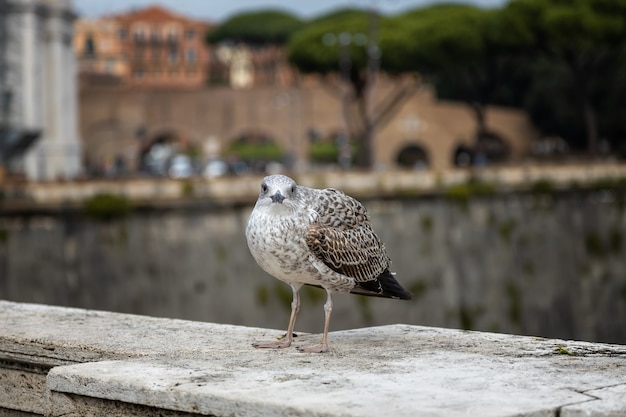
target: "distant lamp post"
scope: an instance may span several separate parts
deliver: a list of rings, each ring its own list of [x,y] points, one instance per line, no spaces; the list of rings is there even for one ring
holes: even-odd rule
[[[348,32],[342,32],[338,34],[332,33],[327,33],[323,35],[322,40],[323,44],[327,46],[333,46],[337,44],[339,45],[339,67],[344,81],[348,82],[350,78],[351,62],[350,45],[353,44],[364,47],[368,42],[368,36],[362,33],[357,33],[353,34]]]
[[[380,65],[382,53],[379,43],[379,14],[375,0],[371,1],[368,35],[361,33],[352,34],[348,32],[342,32],[338,34],[330,33],[323,34],[322,41],[327,46],[339,45],[339,66],[343,79],[346,83],[350,82],[351,70],[351,62],[350,45],[354,44],[365,48],[367,57],[366,88],[364,92],[365,100],[365,116],[363,121],[364,131],[362,136],[364,149],[362,153],[361,164],[375,169],[375,118],[375,84]],[[349,111],[348,107],[350,96],[349,92],[344,86],[343,108],[345,123],[349,126]]]
[[[10,132],[10,118],[13,95],[10,90],[7,89],[2,91],[0,98],[0,104],[2,119],[0,122],[0,164],[4,165],[7,161],[5,160],[7,148],[9,146]]]
[[[9,123],[9,119],[11,110],[13,96],[11,90],[3,90],[1,96],[0,105],[2,108],[2,126],[8,127]]]
[[[349,139],[351,130],[349,120],[349,115],[350,91],[349,86],[351,82],[352,58],[351,60],[350,46],[353,44],[362,47],[368,46],[368,36],[362,33],[356,33],[342,32],[338,34],[328,32],[322,36],[322,44],[331,47],[337,45],[339,46],[339,54],[338,63],[343,83],[342,100],[342,106],[344,117],[346,135],[342,136],[337,142],[339,149],[339,158],[338,163],[344,169],[350,169],[352,161],[352,150]]]

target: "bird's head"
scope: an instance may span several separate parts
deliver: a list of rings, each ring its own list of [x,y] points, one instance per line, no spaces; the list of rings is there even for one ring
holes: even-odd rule
[[[295,209],[298,191],[298,187],[294,180],[284,175],[272,175],[264,178],[261,184],[259,197],[257,203],[259,205],[271,207]]]

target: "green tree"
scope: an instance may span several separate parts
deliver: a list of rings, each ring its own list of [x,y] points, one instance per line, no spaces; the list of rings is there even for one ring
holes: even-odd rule
[[[258,11],[241,13],[232,16],[207,35],[207,39],[209,43],[218,43],[224,41],[228,41],[245,43],[257,45],[260,44],[286,44],[292,33],[302,27],[303,23],[300,19],[293,15],[279,10],[260,10]]]
[[[521,102],[520,92],[502,88],[511,84],[503,83],[504,79],[510,79],[520,65],[518,53],[528,48],[532,39],[507,16],[503,15],[499,10],[489,10],[461,4],[441,4],[415,10],[397,17],[396,26],[404,26],[408,28],[399,42],[406,44],[396,49],[399,70],[403,66],[410,65],[419,71],[431,82],[436,85],[439,96],[465,101],[472,107],[476,121],[476,137],[480,138],[489,135],[486,114],[487,105],[498,101],[508,103]]]
[[[545,85],[545,80],[538,79],[544,86],[538,89],[539,97],[550,89],[558,91],[558,87],[577,108],[573,118],[581,121],[584,127],[587,149],[591,155],[596,153],[599,134],[598,110],[607,96],[614,96],[613,82],[619,79],[625,68],[619,64],[618,57],[622,56],[626,38],[626,0],[513,0],[504,8],[504,13],[511,17],[532,41],[532,48],[545,59],[541,62],[539,75],[546,75],[554,77],[554,84]],[[572,119],[572,115],[567,116],[568,109],[556,109],[565,119]],[[552,66],[556,72],[549,71],[545,66]],[[541,104],[541,99],[535,98],[536,102]]]
[[[302,73],[317,73],[323,75],[329,91],[337,94],[342,101],[343,115],[350,138],[358,142],[359,154],[356,161],[363,167],[373,167],[373,132],[387,123],[399,108],[420,86],[419,78],[414,74],[408,74],[414,69],[404,66],[388,66],[386,58],[387,46],[393,44],[398,35],[390,19],[372,12],[350,9],[337,11],[309,22],[304,28],[293,35],[288,45],[288,58]],[[394,90],[387,96],[371,100],[373,87],[378,69],[398,78],[398,82]]]

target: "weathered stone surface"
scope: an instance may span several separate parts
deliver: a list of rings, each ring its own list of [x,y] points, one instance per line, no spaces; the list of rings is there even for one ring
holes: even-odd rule
[[[626,346],[569,341],[403,325],[391,325],[330,333],[331,351],[327,354],[301,354],[293,348],[282,350],[259,350],[251,347],[251,342],[281,336],[281,331],[15,303],[0,301],[0,357],[5,365],[18,356],[22,364],[29,359],[43,370],[45,363],[55,366],[47,375],[47,408],[34,411],[52,416],[107,415],[218,415],[259,416],[263,415],[330,416],[451,416],[470,415],[493,416],[542,416],[623,415],[626,405]],[[319,335],[300,334],[295,345],[309,345],[318,340]],[[0,398],[9,385],[2,379]]]
[[[225,344],[243,345],[250,342],[250,338],[257,334],[262,334],[265,330],[236,326],[149,317],[144,316],[89,310],[0,301],[0,358],[6,357],[20,361],[52,366],[75,363],[92,362],[102,360],[171,354],[175,352],[177,356],[188,356],[192,353],[201,354],[224,348]]]
[[[621,417],[626,416],[626,384],[619,384],[607,387],[593,390],[586,391],[585,394],[591,397],[589,401],[563,407],[561,413],[561,417],[578,417],[601,416]]]
[[[117,401],[110,401],[99,398],[93,398],[68,394],[52,393],[50,397],[50,406],[48,416],[79,417],[128,417],[132,416],[137,417],[183,417],[200,416],[196,413],[189,413],[159,408],[126,403]]]
[[[253,416],[272,415],[327,416],[338,415],[373,416],[388,415],[403,416],[427,415],[438,416],[472,415],[493,416],[520,415],[550,415],[567,404],[583,404],[589,410],[608,414],[625,409],[626,399],[608,396],[597,399],[592,393],[607,387],[626,387],[626,347],[539,339],[492,334],[398,325],[338,332],[331,335],[332,351],[327,355],[303,355],[292,349],[277,351],[254,350],[246,344],[185,358],[175,357],[103,362],[55,368],[47,377],[50,390],[203,414]],[[301,337],[301,344],[311,343],[318,335]]]
[[[37,414],[19,411],[15,410],[0,408],[0,417],[36,417],[40,415],[41,414]]]
[[[18,369],[6,369],[6,363],[0,363],[0,416],[3,416],[1,409],[7,409],[6,414],[10,415],[8,410],[12,409],[17,411],[37,413],[46,408],[46,379],[45,374],[36,373]]]
[[[44,414],[46,401],[45,379],[49,368],[56,366],[104,360],[160,355],[174,351],[186,356],[183,352],[190,351],[200,353],[224,348],[220,341],[227,338],[236,344],[246,344],[254,331],[240,326],[228,326],[178,320],[170,320],[122,314],[0,301],[0,408]],[[178,334],[186,334],[181,339]]]

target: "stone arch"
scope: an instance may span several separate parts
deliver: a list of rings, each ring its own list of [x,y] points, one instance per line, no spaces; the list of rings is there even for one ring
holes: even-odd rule
[[[460,140],[453,151],[452,158],[453,165],[460,167],[474,165],[483,165],[504,162],[510,158],[511,148],[508,142],[500,135],[494,132],[485,132],[477,137],[473,145],[468,145],[466,141]]]
[[[452,158],[452,162],[454,166],[459,167],[466,167],[472,165],[474,162],[474,149],[468,145],[460,141],[453,149]]]
[[[430,155],[426,146],[419,142],[415,141],[405,144],[397,153],[395,161],[398,166],[408,168],[426,168],[430,166]]]
[[[186,131],[177,127],[171,127],[165,126],[153,130],[153,132],[148,134],[144,132],[141,138],[141,143],[138,154],[140,170],[151,174],[162,175],[166,175],[169,161],[175,156],[179,154],[185,154],[197,160],[200,156],[200,151],[198,147],[187,133]]]
[[[311,126],[306,132],[308,149],[308,162],[314,166],[319,166],[338,165],[345,169],[349,168],[353,164],[358,145],[350,137],[343,126],[331,126],[324,129]]]
[[[287,150],[278,137],[267,130],[263,129],[247,129],[241,131],[235,135],[228,139],[223,154],[233,164],[236,172],[250,171],[255,172],[263,172],[267,171],[269,167],[278,164],[283,164],[288,154]]]
[[[484,158],[484,163],[498,163],[503,162],[509,159],[511,152],[511,148],[508,141],[501,135],[493,131],[487,131],[478,136],[475,150],[477,159],[480,158]]]

